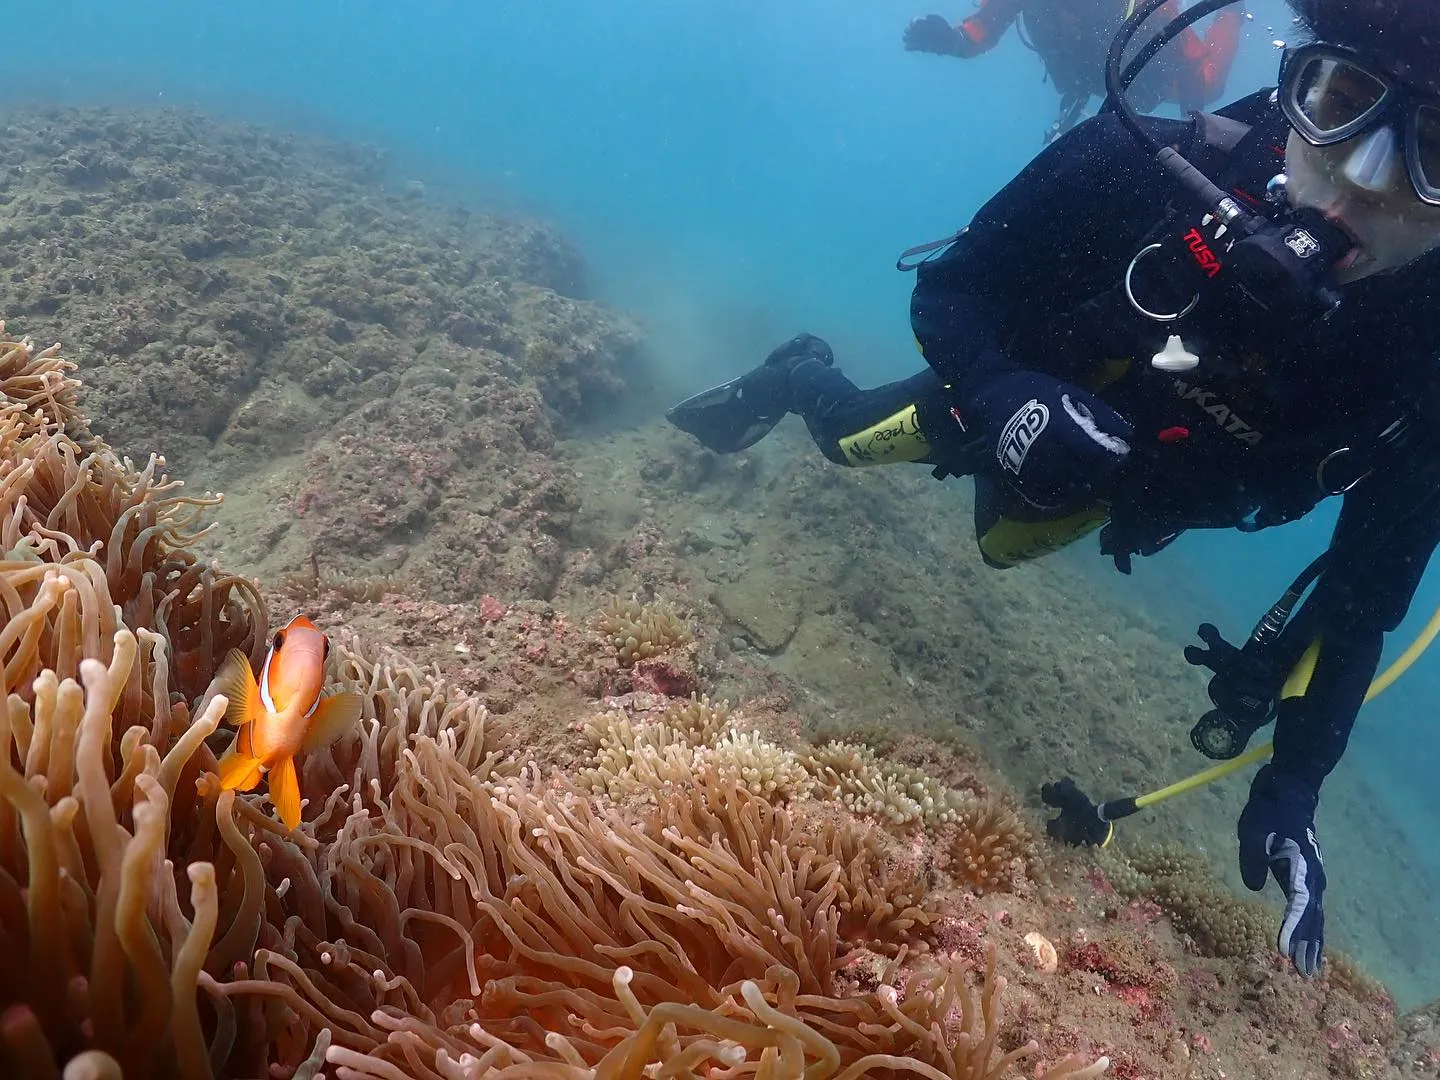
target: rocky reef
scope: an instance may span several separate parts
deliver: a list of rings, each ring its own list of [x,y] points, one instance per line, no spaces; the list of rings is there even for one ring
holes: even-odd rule
[[[247,553],[251,562],[295,566],[318,544],[327,569],[406,572],[453,597],[497,590],[544,597],[563,568],[562,535],[580,503],[578,479],[552,459],[557,430],[611,407],[622,386],[618,372],[639,349],[638,326],[587,300],[583,259],[541,222],[433,206],[403,183],[389,194],[378,184],[386,165],[380,152],[222,124],[185,112],[39,111],[9,113],[0,132],[0,287],[10,316],[41,341],[60,338],[91,359],[85,405],[121,453],[157,453],[210,483],[244,488],[248,517],[256,499],[280,508]]]

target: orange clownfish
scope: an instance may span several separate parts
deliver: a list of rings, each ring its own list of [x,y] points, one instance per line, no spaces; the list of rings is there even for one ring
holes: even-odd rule
[[[217,691],[229,699],[225,721],[238,729],[235,740],[219,761],[218,772],[222,790],[251,791],[268,773],[270,799],[287,828],[294,829],[301,821],[301,800],[295,762],[296,753],[323,748],[358,722],[361,714],[361,696],[351,691],[322,696],[329,640],[307,617],[300,615],[275,634],[257,681],[246,655],[236,648],[229,652],[216,677]]]

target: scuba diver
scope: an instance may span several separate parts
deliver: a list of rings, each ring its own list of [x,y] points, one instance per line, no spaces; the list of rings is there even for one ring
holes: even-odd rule
[[[717,452],[741,451],[795,412],[828,460],[851,467],[911,461],[975,481],[975,530],[984,561],[1000,569],[1038,558],[1097,530],[1101,549],[1123,573],[1189,528],[1259,529],[1299,519],[1329,495],[1344,498],[1331,544],[1264,621],[1266,633],[1237,648],[1207,624],[1185,658],[1210,672],[1213,705],[1191,737],[1211,757],[1234,757],[1254,730],[1274,722],[1273,757],[1255,776],[1236,830],[1242,879],[1255,891],[1273,874],[1287,900],[1276,945],[1303,976],[1321,968],[1326,878],[1314,822],[1321,784],[1341,759],[1388,633],[1400,625],[1440,535],[1440,113],[1440,5],[1394,0],[1289,0],[1311,40],[1285,49],[1277,85],[1184,121],[1137,115],[1122,91],[1149,46],[1118,76],[1123,47],[1163,0],[1147,0],[1117,36],[1107,60],[1108,106],[1047,147],[952,237],[908,251],[897,266],[916,270],[911,328],[929,368],[898,382],[862,391],[839,370],[829,344],[807,333],[781,344],[754,370],[672,407],[667,418]],[[1203,0],[1155,36],[1161,39],[1227,1]]]
[[[1105,94],[1102,71],[1106,48],[1115,31],[1136,6],[1134,0],[979,0],[978,11],[954,26],[943,16],[934,14],[912,19],[902,36],[906,50],[969,58],[993,49],[1013,23],[1025,44],[1041,58],[1048,77],[1062,97],[1059,115],[1046,134],[1047,143],[1070,128],[1079,119],[1092,96]],[[1197,110],[1220,98],[1237,51],[1243,12],[1229,9],[1218,16],[1204,37],[1188,29],[1177,42],[1165,49],[1131,89],[1131,100],[1144,112],[1170,101],[1185,111]],[[1170,0],[1159,13],[1167,19],[1179,14],[1179,0]]]

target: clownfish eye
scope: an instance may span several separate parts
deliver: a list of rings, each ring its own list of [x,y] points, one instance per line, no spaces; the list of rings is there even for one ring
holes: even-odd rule
[[[285,636],[284,631],[277,631],[273,639],[272,645],[272,649],[277,652],[281,649]]]
[[[328,659],[330,651],[330,644],[328,637],[323,639],[322,659]]]

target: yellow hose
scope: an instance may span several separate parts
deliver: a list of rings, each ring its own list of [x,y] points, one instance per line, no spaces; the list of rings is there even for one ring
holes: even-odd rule
[[[1208,768],[1158,790],[1135,798],[1136,807],[1144,807],[1209,783],[1248,765],[1269,757],[1273,750],[1273,741],[1251,749],[1232,759]],[[1368,703],[1388,688],[1409,669],[1440,633],[1440,607],[1437,607],[1426,625],[1401,655],[1372,682],[1363,701]],[[1304,695],[1313,675],[1321,644],[1318,639],[1308,647],[1287,678],[1281,692],[1282,699]]]
[[[1440,632],[1440,607],[1438,607],[1420,633],[1401,655],[1378,677],[1373,681],[1364,700],[1368,702],[1385,690],[1409,668],[1429,646]]]

